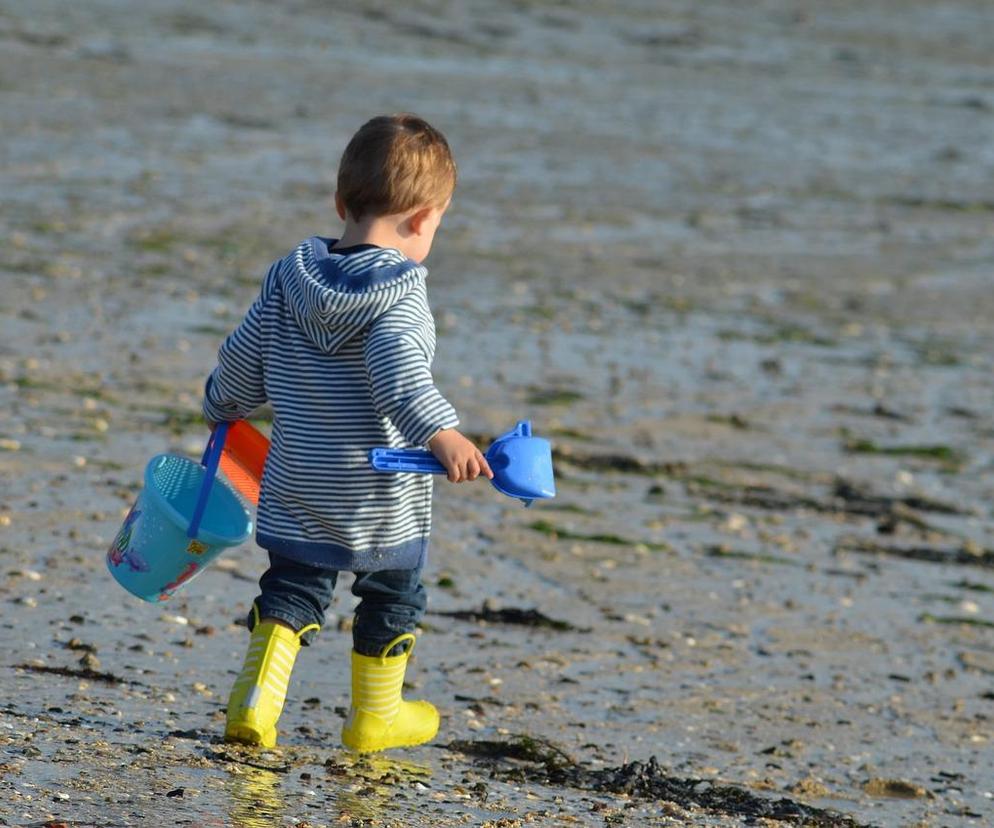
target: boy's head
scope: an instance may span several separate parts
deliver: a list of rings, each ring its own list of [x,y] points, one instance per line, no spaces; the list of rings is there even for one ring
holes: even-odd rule
[[[451,198],[456,182],[456,167],[445,137],[424,120],[411,113],[374,117],[362,126],[351,139],[344,152],[339,167],[336,199],[352,221],[359,222],[366,218],[401,214],[420,208],[444,208]]]

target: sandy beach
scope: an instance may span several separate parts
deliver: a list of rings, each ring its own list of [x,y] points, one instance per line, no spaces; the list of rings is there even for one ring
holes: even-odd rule
[[[984,0],[832,2],[464,2],[359,3],[0,0],[0,826],[632,826],[980,826],[994,824],[994,141],[994,10]],[[248,638],[243,621],[266,563],[263,550],[246,542],[160,606],[133,599],[106,572],[105,553],[137,493],[147,458],[168,451],[198,457],[207,435],[199,398],[219,345],[255,297],[268,265],[306,236],[338,233],[332,201],[338,159],[348,137],[374,113],[416,111],[447,133],[460,168],[459,186],[427,264],[438,337],[435,381],[460,412],[463,429],[484,444],[525,417],[554,443],[558,498],[526,508],[485,485],[437,485],[427,584],[431,602],[405,692],[438,705],[443,728],[433,745],[359,760],[340,747],[339,730],[348,701],[351,595],[344,577],[326,629],[298,660],[276,750],[254,751],[223,744],[224,705]]]

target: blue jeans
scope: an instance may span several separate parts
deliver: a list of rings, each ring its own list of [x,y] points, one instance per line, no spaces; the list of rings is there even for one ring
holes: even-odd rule
[[[361,599],[355,611],[353,630],[353,647],[359,654],[378,657],[386,645],[401,634],[413,632],[427,609],[427,594],[420,580],[421,569],[356,572],[351,592]],[[254,601],[260,618],[274,618],[284,622],[297,631],[311,624],[323,625],[338,577],[338,571],[303,564],[270,551],[270,566],[260,579],[261,595]],[[309,631],[301,637],[302,644],[308,644],[316,631]],[[254,614],[250,612],[248,624],[250,629],[254,626]],[[405,642],[394,654],[408,649]]]

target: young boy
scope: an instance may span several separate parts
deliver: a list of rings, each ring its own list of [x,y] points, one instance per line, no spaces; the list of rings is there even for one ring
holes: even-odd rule
[[[427,606],[421,576],[429,540],[432,485],[431,475],[377,473],[371,469],[366,455],[372,446],[427,446],[446,468],[450,482],[493,476],[482,453],[456,430],[457,414],[433,383],[430,369],[435,347],[434,322],[427,302],[424,261],[455,187],[456,168],[444,136],[420,118],[410,114],[372,118],[354,135],[341,158],[335,203],[345,227],[340,240],[312,236],[270,267],[258,299],[219,350],[218,364],[206,384],[204,414],[211,423],[243,418],[268,400],[275,415],[258,507],[256,542],[268,551],[270,563],[249,617],[251,636],[245,663],[228,700],[225,740],[272,747],[295,656],[322,626],[339,570],[356,573],[352,591],[359,599],[353,629],[351,709],[341,732],[344,745],[361,753],[427,742],[436,735],[440,717],[431,703],[402,701],[401,688],[417,625]]]

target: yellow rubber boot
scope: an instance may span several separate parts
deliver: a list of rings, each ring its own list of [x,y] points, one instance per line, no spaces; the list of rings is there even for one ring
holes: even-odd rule
[[[283,709],[290,677],[296,657],[301,647],[300,638],[307,630],[318,629],[318,625],[310,625],[298,632],[275,622],[260,623],[257,610],[254,606],[255,622],[242,670],[232,688],[227,707],[227,719],[224,737],[225,741],[242,743],[264,747],[274,747],[277,739],[276,725]]]
[[[430,741],[437,733],[439,725],[439,713],[428,701],[404,701],[401,694],[407,663],[413,650],[415,639],[414,634],[406,633],[396,638],[385,647],[379,656],[364,656],[352,650],[352,702],[350,711],[342,730],[342,743],[350,749],[362,753],[376,752],[389,748],[414,746]],[[401,655],[390,657],[386,656],[397,644],[406,640],[411,640],[411,647]]]

